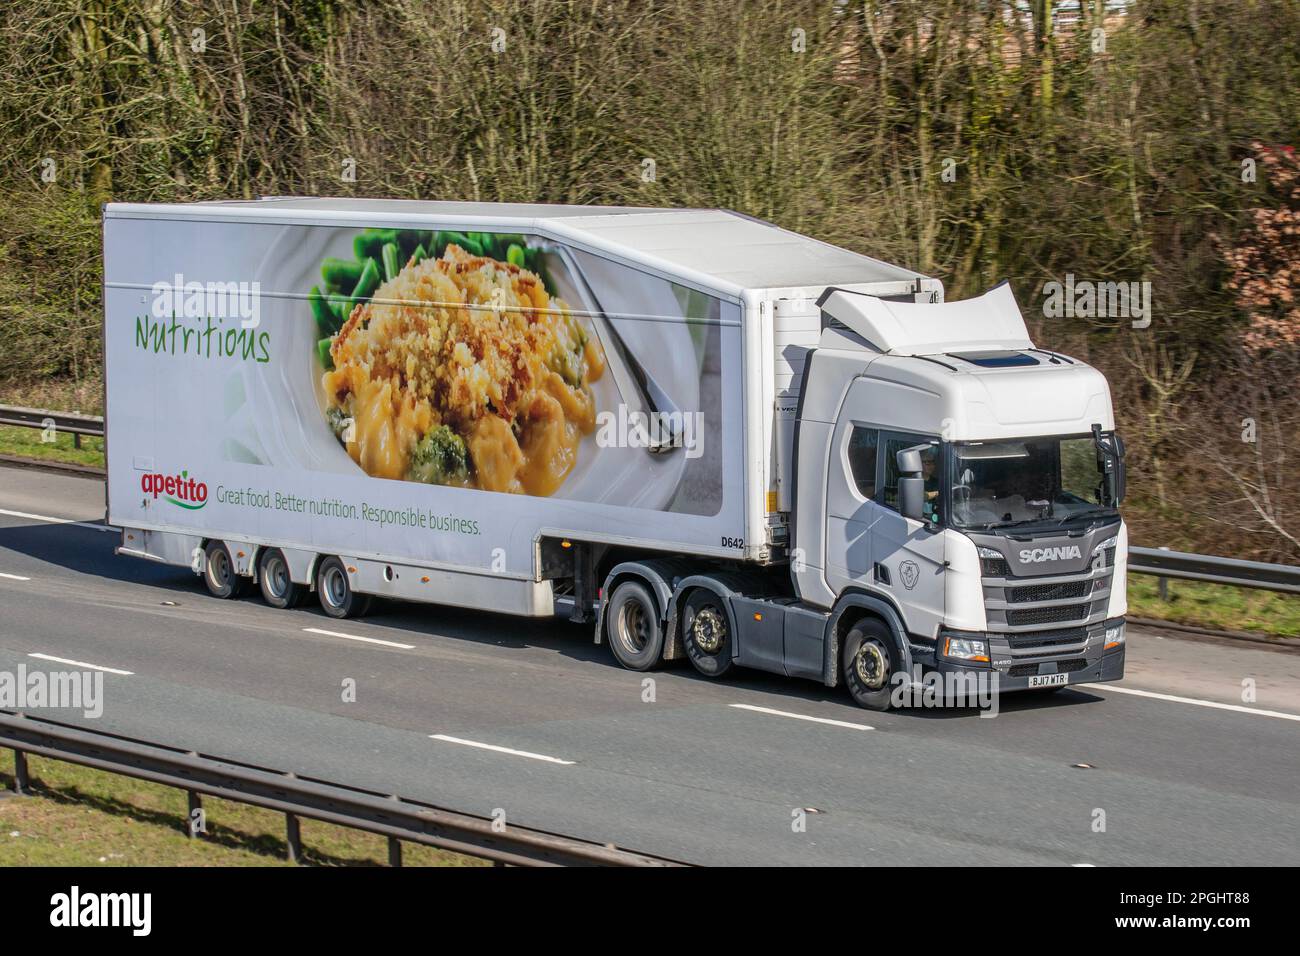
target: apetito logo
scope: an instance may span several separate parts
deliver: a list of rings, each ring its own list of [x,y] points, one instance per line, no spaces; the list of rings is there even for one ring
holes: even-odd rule
[[[199,510],[206,505],[208,497],[208,487],[205,483],[189,477],[187,469],[178,475],[165,475],[157,473],[143,475],[141,482],[142,490],[156,499],[161,496],[167,501],[180,507],[192,510]]]
[[[1019,558],[1022,563],[1039,563],[1052,560],[1064,560],[1082,557],[1080,546],[1070,546],[1032,549],[1023,549],[1019,551]]]

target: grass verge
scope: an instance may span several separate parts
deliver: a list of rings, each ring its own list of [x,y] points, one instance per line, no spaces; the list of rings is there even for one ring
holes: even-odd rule
[[[1172,622],[1221,630],[1250,631],[1291,638],[1300,637],[1300,597],[1276,592],[1199,582],[1169,579],[1167,589],[1169,600],[1161,600],[1157,578],[1149,575],[1130,575],[1128,586],[1129,613],[1133,616],[1155,618]]]
[[[61,432],[54,435],[54,442],[45,442],[41,429],[11,426],[0,426],[0,454],[98,467],[104,467],[104,439],[96,437],[82,437],[80,450],[75,447],[73,435]]]
[[[35,757],[29,758],[33,796],[0,798],[0,866],[288,866],[283,814],[205,796],[206,835],[191,840],[186,834],[187,799],[184,791],[64,762]],[[375,866],[387,863],[387,841],[381,836],[302,818],[303,863],[322,866]],[[404,842],[403,864],[415,866],[487,865],[484,861]],[[8,772],[0,774],[0,783],[10,791],[14,780]],[[4,766],[12,769],[11,756],[6,756]]]

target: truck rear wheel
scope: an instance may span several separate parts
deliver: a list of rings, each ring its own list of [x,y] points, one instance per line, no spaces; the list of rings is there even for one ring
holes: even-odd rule
[[[316,570],[316,589],[321,607],[327,615],[336,618],[352,618],[364,615],[370,606],[370,596],[356,593],[353,589],[344,563],[338,557],[330,556],[321,560]]]
[[[258,579],[261,592],[266,603],[275,608],[286,609],[298,606],[301,602],[306,591],[305,587],[292,581],[285,557],[279,549],[271,548],[262,550],[259,558]]]
[[[203,577],[209,593],[218,598],[227,599],[239,597],[247,590],[248,579],[238,574],[228,548],[222,541],[214,540],[209,542],[205,548],[204,570]]]
[[[645,671],[657,666],[661,659],[664,639],[662,616],[652,594],[644,584],[635,580],[628,580],[619,584],[614,590],[605,614],[606,633],[612,653],[623,667],[636,671]]]
[[[855,623],[844,638],[842,653],[842,672],[851,695],[858,705],[871,710],[884,711],[890,709],[895,675],[903,669],[902,659],[890,630],[881,620],[868,617]]]
[[[732,666],[732,639],[726,611],[717,595],[706,588],[697,588],[690,593],[683,610],[682,621],[682,641],[688,657],[698,672],[707,677],[716,678],[726,673]]]

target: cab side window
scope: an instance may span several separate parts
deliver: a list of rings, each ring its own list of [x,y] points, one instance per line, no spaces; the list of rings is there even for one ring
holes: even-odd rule
[[[925,482],[925,514],[928,519],[937,521],[939,517],[940,480],[939,467],[939,447],[925,436],[889,433],[881,443],[882,461],[882,478],[878,502],[894,511],[898,510],[898,483],[897,452],[917,445],[928,444],[920,454]]]
[[[878,430],[859,426],[854,426],[850,435],[847,453],[850,468],[854,482],[859,492],[864,498],[871,500],[875,498],[876,488]]]

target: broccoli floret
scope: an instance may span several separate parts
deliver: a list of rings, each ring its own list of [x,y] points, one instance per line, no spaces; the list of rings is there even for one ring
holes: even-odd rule
[[[343,410],[336,407],[330,407],[326,413],[327,423],[337,438],[346,441],[345,435],[353,423],[353,419],[347,415]]]
[[[412,454],[407,479],[436,484],[446,484],[463,480],[468,476],[469,464],[465,442],[446,425],[440,425],[427,433],[417,444]]]

